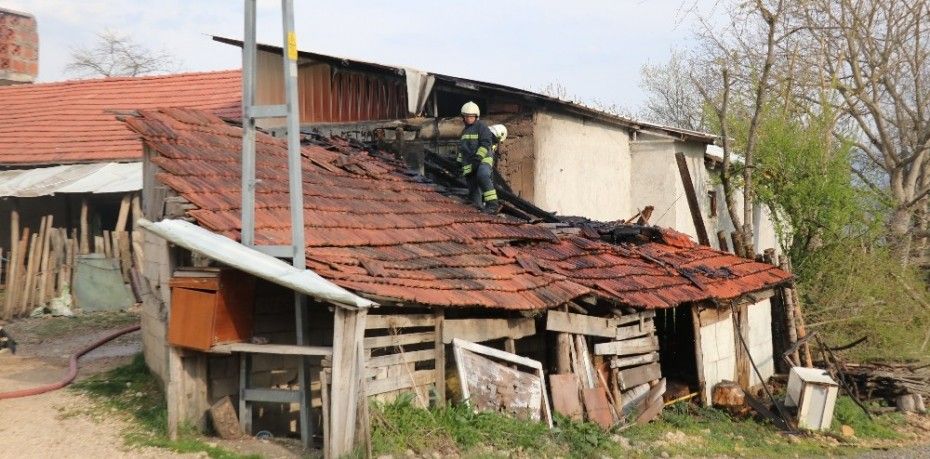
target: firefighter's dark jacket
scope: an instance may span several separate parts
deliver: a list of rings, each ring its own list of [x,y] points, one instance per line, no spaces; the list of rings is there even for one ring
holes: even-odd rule
[[[485,123],[480,120],[476,120],[473,124],[464,128],[462,132],[459,150],[459,158],[463,165],[476,165],[487,160],[491,161],[493,135]]]

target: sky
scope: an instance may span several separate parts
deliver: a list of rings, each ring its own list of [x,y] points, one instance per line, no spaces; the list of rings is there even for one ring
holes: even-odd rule
[[[639,86],[641,66],[666,62],[672,49],[688,47],[698,14],[707,14],[713,0],[588,0],[572,2],[543,0],[471,1],[293,0],[299,49],[361,60],[408,67],[538,91],[551,83],[564,87],[570,99],[620,106],[635,111],[645,98]],[[106,29],[129,36],[142,46],[167,52],[177,59],[181,72],[240,68],[240,49],[210,40],[211,34],[239,38],[243,36],[243,0],[0,0],[0,7],[31,13],[37,18],[40,41],[40,83],[74,78],[63,71],[75,46],[92,46],[98,33]],[[280,1],[258,0],[258,39],[264,43],[281,45]]]

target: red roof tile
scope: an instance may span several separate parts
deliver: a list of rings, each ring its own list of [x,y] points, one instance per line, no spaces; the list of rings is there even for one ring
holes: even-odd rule
[[[726,300],[785,281],[789,275],[773,267],[694,245],[688,238],[666,233],[675,244],[615,245],[578,237],[558,238],[549,229],[509,217],[485,215],[458,200],[439,193],[436,186],[412,181],[400,164],[333,139],[332,144],[303,147],[303,183],[308,267],[331,281],[355,291],[417,303],[444,306],[477,306],[510,309],[537,309],[557,306],[588,292],[638,308],[663,308],[714,297]],[[202,226],[237,240],[239,236],[241,130],[207,113],[182,109],[140,110],[140,116],[125,120],[159,154],[151,160],[162,170],[156,177],[199,208],[187,212]],[[257,178],[262,179],[256,190],[256,239],[258,244],[287,244],[290,240],[285,143],[261,133],[257,137]]]
[[[241,102],[241,73],[237,70],[179,74],[160,76],[109,78],[8,86],[0,88],[0,165],[31,165],[142,159],[142,150],[137,136],[127,130],[115,117],[113,111],[160,107],[188,107],[212,111],[220,116],[239,117]]]

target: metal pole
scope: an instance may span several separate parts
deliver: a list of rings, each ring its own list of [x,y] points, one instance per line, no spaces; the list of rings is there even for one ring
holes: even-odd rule
[[[284,45],[282,49],[283,72],[285,83],[285,103],[287,107],[288,176],[291,214],[293,267],[300,269],[305,269],[305,237],[302,176],[302,163],[299,125],[300,119],[297,76],[297,39],[294,23],[293,0],[282,0],[283,37]],[[306,357],[300,357],[298,368],[298,377],[300,381],[300,423],[301,437],[305,446],[309,446],[313,435],[309,411],[308,361]],[[295,292],[295,307],[296,337],[297,345],[306,345],[305,329],[306,313],[306,299],[302,294]]]
[[[240,240],[243,245],[254,246],[254,234],[255,222],[254,217],[255,197],[255,120],[251,116],[251,108],[254,104],[254,86],[256,70],[256,0],[244,0],[245,15],[244,30],[244,41],[242,51],[243,66],[242,73],[242,119],[243,133],[242,137],[241,232]]]

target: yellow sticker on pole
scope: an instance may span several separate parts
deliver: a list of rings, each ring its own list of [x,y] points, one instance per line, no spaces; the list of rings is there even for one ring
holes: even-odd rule
[[[289,32],[287,38],[287,55],[290,60],[296,61],[298,57],[297,42],[297,37],[296,32]]]

